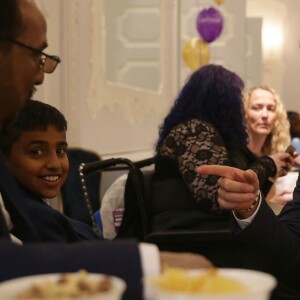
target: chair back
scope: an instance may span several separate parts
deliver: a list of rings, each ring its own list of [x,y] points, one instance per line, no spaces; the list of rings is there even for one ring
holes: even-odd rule
[[[129,171],[128,176],[125,187],[124,198],[125,208],[122,222],[116,238],[128,238],[133,237],[137,238],[141,241],[145,241],[146,237],[150,230],[150,211],[148,203],[148,196],[149,182],[151,179],[153,171],[144,171],[137,167]]]
[[[79,174],[79,166],[83,163],[87,163],[96,161],[100,161],[100,156],[96,153],[92,151],[84,149],[78,148],[69,148],[67,151],[69,162],[69,173],[66,181],[62,187],[61,192],[63,207],[63,213],[69,217],[83,222],[93,227],[93,223],[87,206],[85,201],[81,185],[81,180]],[[86,184],[89,195],[90,202],[91,208],[93,212],[99,210],[100,204],[100,189],[101,173],[95,173],[85,176]]]
[[[124,191],[124,211],[122,221],[119,229],[115,238],[135,238],[141,241],[145,241],[146,236],[149,232],[150,225],[149,216],[149,208],[147,204],[147,198],[149,186],[149,180],[145,181],[146,178],[151,178],[153,172],[149,171],[147,172],[142,169],[153,164],[155,159],[151,157],[140,161],[134,162],[126,158],[113,158],[97,162],[85,164],[82,169],[83,173],[87,174],[91,172],[103,172],[121,170],[127,170],[128,174]]]

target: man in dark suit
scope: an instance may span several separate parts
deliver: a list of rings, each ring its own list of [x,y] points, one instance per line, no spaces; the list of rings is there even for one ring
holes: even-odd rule
[[[76,271],[83,268],[90,272],[106,273],[122,277],[126,281],[128,288],[127,295],[135,299],[141,298],[141,278],[145,272],[145,266],[150,265],[155,268],[151,272],[158,272],[161,263],[166,263],[170,265],[195,266],[206,266],[211,264],[202,257],[185,254],[159,253],[155,245],[139,244],[135,241],[98,242],[100,241],[69,244],[54,243],[50,244],[42,243],[25,209],[23,199],[13,178],[7,170],[0,152],[0,281],[20,276],[53,272],[59,272]],[[46,54],[44,50],[47,46],[46,21],[43,15],[36,5],[33,0],[0,0],[0,132],[6,127],[33,94],[35,85],[43,84],[44,73],[52,73],[60,62],[59,57]],[[22,246],[14,244],[9,230],[17,223],[19,228],[23,228],[24,243],[32,242]]]
[[[259,191],[259,182],[255,173],[250,170],[243,171],[235,168],[224,166],[211,165],[209,166],[202,166],[197,170],[200,174],[221,176],[218,182],[218,186],[219,204],[226,209],[233,210],[233,233],[246,243],[248,248],[255,255],[256,259],[248,257],[248,266],[262,270],[272,274],[277,278],[280,288],[278,294],[283,293],[277,299],[300,299],[300,289],[299,285],[300,267],[300,177],[299,175],[293,195],[293,201],[288,202],[283,208],[278,218],[273,212]]]

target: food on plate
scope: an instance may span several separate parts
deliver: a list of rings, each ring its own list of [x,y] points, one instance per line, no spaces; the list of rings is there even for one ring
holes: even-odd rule
[[[112,287],[112,282],[110,277],[108,276],[100,278],[94,278],[88,275],[90,274],[84,270],[81,270],[76,273],[63,273],[54,281],[48,280],[42,283],[35,283],[33,282],[31,286],[25,290],[24,290],[17,294],[18,299],[66,299],[92,295],[99,293],[104,293],[110,291]]]
[[[217,268],[209,268],[208,270],[199,272],[190,272],[186,270],[178,268],[165,268],[161,275],[153,278],[153,282],[156,287],[173,292],[180,292],[213,294],[228,293],[235,293],[248,291],[247,290],[246,286],[235,279],[228,276],[223,275],[219,274]]]

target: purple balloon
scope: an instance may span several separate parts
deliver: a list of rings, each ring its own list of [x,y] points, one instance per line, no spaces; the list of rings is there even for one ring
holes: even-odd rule
[[[223,17],[220,12],[216,9],[212,7],[210,7],[210,8],[202,10],[199,14],[197,18],[197,29],[202,38],[208,43],[212,42],[213,41],[221,34],[223,27]]]

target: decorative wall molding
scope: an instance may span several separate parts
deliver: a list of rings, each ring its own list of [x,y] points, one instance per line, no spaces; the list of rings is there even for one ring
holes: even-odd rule
[[[105,46],[104,48],[106,30],[105,26],[104,5],[104,0],[92,0],[90,8],[91,22],[92,26],[91,31],[91,39],[92,43],[90,64],[92,69],[90,79],[89,90],[87,94],[86,101],[90,115],[94,119],[97,117],[100,110],[106,108],[112,111],[117,107],[123,111],[130,124],[143,124],[144,117],[150,110],[157,114],[162,115],[166,112],[174,95],[174,91],[177,91],[177,66],[176,57],[177,49],[176,25],[177,1],[171,0],[165,0],[160,2],[161,16],[161,34],[160,38],[161,48],[161,83],[157,92],[147,90],[139,88],[135,88],[120,84],[107,81],[105,77]]]
[[[126,153],[151,149],[157,136],[158,126],[165,111],[173,101],[174,97],[188,72],[182,60],[181,51],[185,38],[190,36],[191,30],[195,30],[195,18],[198,11],[205,6],[216,5],[214,0],[158,0],[162,11],[161,59],[163,65],[168,66],[162,70],[163,83],[159,88],[159,92],[151,92],[107,82],[104,77],[104,53],[100,46],[105,32],[104,13],[104,0],[37,0],[47,19],[49,47],[46,52],[50,54],[57,54],[61,56],[62,62],[53,74],[45,76],[44,84],[38,87],[36,98],[56,106],[65,114],[69,124],[68,141],[70,145],[86,147],[102,153]],[[283,54],[274,64],[264,64],[264,82],[274,87],[286,102],[286,108],[297,110],[299,95],[299,51],[298,12],[300,8],[300,1],[272,0],[226,0],[218,7],[226,18],[225,34],[211,44],[213,62],[228,62],[227,66],[239,72],[248,69],[244,67],[246,59],[239,61],[242,52],[257,58],[256,50],[260,47],[251,34],[251,49],[243,49],[241,41],[244,28],[244,5],[253,7],[251,16],[263,17],[274,10],[280,14],[277,18],[284,26],[286,39],[284,43]],[[190,21],[183,26],[180,6],[186,6],[186,12],[190,11]],[[234,38],[225,46],[219,46],[224,36],[229,37],[231,33]],[[228,21],[228,15],[237,14],[234,22]],[[254,75],[250,78],[252,83],[257,70],[251,61]],[[232,55],[225,58],[224,51],[231,51]],[[92,40],[99,33],[96,46]],[[139,6],[142,1],[134,0]],[[142,124],[136,127],[132,124]],[[121,4],[125,0],[118,0]],[[286,71],[282,64],[286,64]]]

